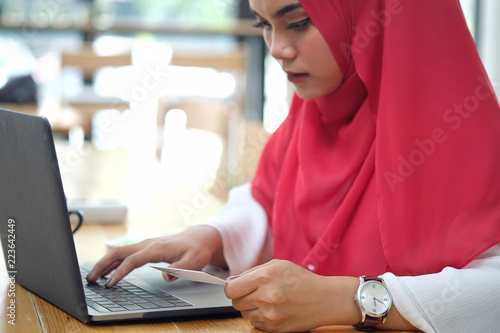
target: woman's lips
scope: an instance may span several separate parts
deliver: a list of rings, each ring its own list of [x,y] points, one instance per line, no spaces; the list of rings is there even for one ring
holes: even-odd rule
[[[287,72],[289,81],[294,84],[298,84],[302,82],[308,78],[310,76],[306,73],[295,73]]]

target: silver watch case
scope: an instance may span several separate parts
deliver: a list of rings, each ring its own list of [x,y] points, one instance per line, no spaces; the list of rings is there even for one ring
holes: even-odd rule
[[[357,292],[354,296],[354,300],[361,312],[362,318],[361,322],[364,322],[366,320],[366,316],[369,316],[373,318],[383,318],[384,323],[392,304],[392,298],[387,287],[383,281],[381,282],[374,280],[364,281],[364,277],[360,277],[360,285],[358,288]],[[361,301],[362,293],[364,288],[371,284],[376,284],[383,287],[387,292],[388,296],[388,305],[384,312],[379,313],[375,313],[365,307]]]

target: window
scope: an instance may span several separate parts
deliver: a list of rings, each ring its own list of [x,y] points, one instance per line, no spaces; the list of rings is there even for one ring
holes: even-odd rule
[[[147,22],[164,22],[169,20],[184,21],[188,24],[193,22],[222,23],[236,17],[238,12],[239,0],[170,0],[166,1],[148,0],[126,0],[124,1],[115,1],[114,4],[116,11],[117,18],[124,17],[139,17]]]

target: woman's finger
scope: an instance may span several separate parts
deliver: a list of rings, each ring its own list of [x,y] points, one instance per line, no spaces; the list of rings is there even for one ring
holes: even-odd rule
[[[227,283],[224,290],[227,297],[233,300],[240,299],[249,295],[257,290],[262,279],[258,276],[258,271],[255,270],[251,272],[246,272],[237,277],[233,277],[227,280]]]
[[[89,273],[86,278],[90,282],[95,282],[99,278],[108,274],[120,264],[122,260],[136,251],[141,247],[141,243],[126,246],[112,249],[102,258],[97,262]]]
[[[169,251],[166,249],[161,249],[157,246],[149,246],[126,257],[115,270],[110,277],[107,283],[106,282],[106,287],[112,287],[122,279],[133,270],[151,262],[169,261],[165,254]]]

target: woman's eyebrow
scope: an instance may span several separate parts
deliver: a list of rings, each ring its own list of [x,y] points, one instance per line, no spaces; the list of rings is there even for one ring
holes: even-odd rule
[[[299,8],[302,8],[302,5],[299,3],[295,3],[297,4],[292,4],[285,6],[281,9],[276,12],[273,16],[275,18],[280,18],[282,17],[288,13],[293,11]]]
[[[297,4],[293,4],[287,5],[282,8],[276,12],[273,16],[273,18],[280,18],[287,14],[288,13],[293,11],[299,8],[302,8],[302,5],[299,3],[295,3]],[[250,8],[251,13],[254,15],[262,18],[262,16],[252,9]]]

